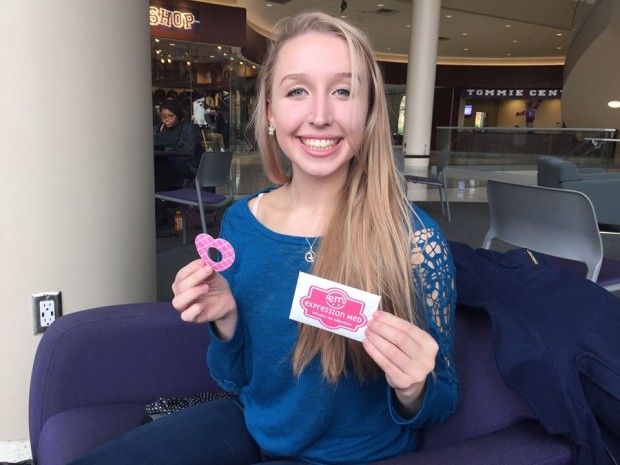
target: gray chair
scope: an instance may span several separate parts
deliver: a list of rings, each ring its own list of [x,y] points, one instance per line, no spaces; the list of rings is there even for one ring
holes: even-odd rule
[[[620,196],[620,173],[608,172],[601,168],[578,168],[576,164],[560,158],[551,156],[540,156],[537,162],[537,182],[538,186],[575,190],[583,193],[588,196],[593,205],[596,212],[597,219],[600,224],[620,225],[620,209],[616,201]]]
[[[185,188],[168,191],[156,192],[154,198],[180,204],[183,217],[183,245],[187,239],[187,217],[186,210],[188,206],[197,207],[200,214],[202,231],[207,234],[207,226],[205,216],[205,209],[215,209],[225,207],[233,203],[234,199],[233,185],[230,173],[233,154],[232,152],[204,152],[200,161],[195,179],[195,187]],[[226,194],[220,194],[206,191],[207,188],[216,188],[222,186],[226,187]]]
[[[550,260],[573,269],[579,274],[610,291],[620,290],[620,262],[604,258],[602,242],[594,209],[591,202],[586,195],[577,191],[511,183],[489,180],[487,184],[487,192],[491,223],[482,245],[486,249],[491,249],[493,240],[497,239],[514,246],[530,249],[544,255]]]
[[[408,182],[423,184],[434,186],[439,188],[439,190],[442,213],[447,216],[448,221],[451,221],[450,210],[447,189],[447,182],[445,172],[445,167],[447,166],[450,155],[450,150],[446,148],[442,151],[438,157],[436,165],[437,177],[430,177],[411,175],[405,175],[405,181]]]

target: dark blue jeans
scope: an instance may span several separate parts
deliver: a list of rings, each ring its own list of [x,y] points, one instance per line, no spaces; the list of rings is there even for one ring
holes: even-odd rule
[[[233,398],[220,399],[189,407],[141,426],[109,442],[70,464],[73,465],[111,465],[134,464],[165,465],[175,464],[184,465],[251,465],[259,463],[267,463],[284,465],[301,463],[275,459],[271,460],[265,458],[246,428],[242,406]]]

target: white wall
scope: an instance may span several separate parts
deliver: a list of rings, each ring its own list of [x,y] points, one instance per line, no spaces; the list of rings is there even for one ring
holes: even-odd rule
[[[153,167],[151,138],[149,29],[146,0],[69,0],[55,1],[21,0],[1,3],[0,26],[1,42],[0,96],[2,117],[0,128],[0,370],[0,441],[28,438],[28,391],[33,358],[40,336],[34,336],[30,294],[45,291],[62,291],[65,313],[108,304],[153,300],[156,296]]]

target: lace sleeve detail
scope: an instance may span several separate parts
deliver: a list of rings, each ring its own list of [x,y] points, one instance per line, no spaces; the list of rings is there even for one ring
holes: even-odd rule
[[[454,334],[453,333],[456,296],[455,269],[450,250],[446,240],[440,229],[432,221],[431,224],[417,225],[412,246],[412,252],[413,278],[419,304],[425,306],[429,331],[436,339],[439,345],[439,353],[438,362],[443,361],[443,369],[447,371],[448,379],[454,380],[456,376],[454,368],[453,355]],[[435,371],[442,368],[437,366]]]

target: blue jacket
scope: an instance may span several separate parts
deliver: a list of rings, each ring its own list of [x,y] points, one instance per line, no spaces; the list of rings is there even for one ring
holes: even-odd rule
[[[466,244],[450,242],[456,268],[458,305],[487,309],[492,321],[494,342],[498,367],[506,383],[525,397],[549,433],[567,436],[573,444],[574,463],[582,465],[609,464],[608,452],[618,457],[620,438],[620,299],[594,283],[579,277],[570,270],[547,261],[536,253],[523,249],[502,253],[481,249],[475,250]]]

